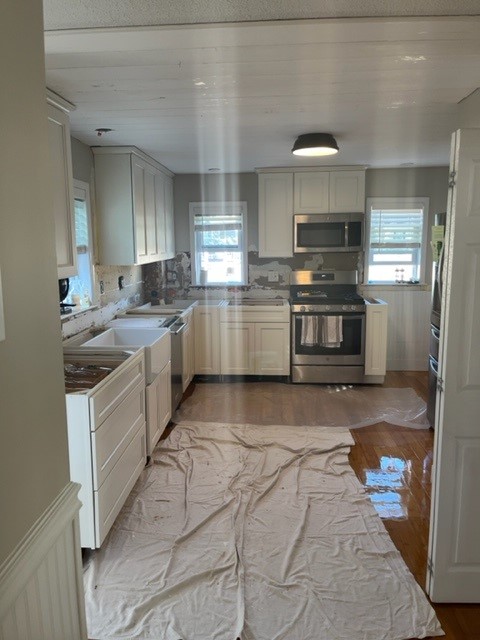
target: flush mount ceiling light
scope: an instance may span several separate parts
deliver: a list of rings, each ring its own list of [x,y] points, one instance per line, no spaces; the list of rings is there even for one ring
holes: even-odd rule
[[[323,133],[310,133],[301,135],[298,137],[292,149],[294,155],[315,157],[313,156],[325,156],[332,155],[338,152],[339,148],[335,139],[331,134]]]

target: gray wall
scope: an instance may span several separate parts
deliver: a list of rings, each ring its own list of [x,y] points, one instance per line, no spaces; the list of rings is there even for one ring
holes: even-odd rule
[[[2,149],[15,152],[0,154],[0,257],[5,313],[6,339],[0,343],[0,421],[2,436],[0,455],[0,563],[8,556],[40,516],[59,494],[69,481],[65,403],[54,227],[52,208],[52,177],[49,172],[43,38],[42,0],[2,3],[2,19],[0,23],[0,59],[2,83],[2,97],[0,101],[0,119],[5,125],[2,130]]]
[[[72,137],[71,140],[72,162],[73,175],[74,179],[81,180],[90,184],[91,191],[93,192],[93,179],[94,161],[93,154],[89,146]]]
[[[175,237],[176,252],[190,251],[189,210],[189,202],[212,201],[247,201],[247,234],[248,245],[258,247],[258,196],[257,175],[253,173],[241,173],[239,174],[179,174],[175,176],[174,183]]]

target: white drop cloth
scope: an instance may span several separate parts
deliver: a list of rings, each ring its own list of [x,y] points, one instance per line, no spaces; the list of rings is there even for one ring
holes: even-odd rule
[[[102,549],[92,554],[84,572],[89,638],[97,640],[127,639],[184,640],[342,640],[402,640],[443,634],[432,608],[407,568],[348,463],[347,455],[353,440],[348,430],[339,428],[235,425],[195,423],[179,425],[154,451],[153,464],[143,472]]]

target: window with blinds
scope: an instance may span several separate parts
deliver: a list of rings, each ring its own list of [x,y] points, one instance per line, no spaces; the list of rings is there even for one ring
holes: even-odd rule
[[[419,198],[414,200],[406,198],[389,198],[385,199],[371,198],[368,202],[368,238],[366,262],[367,275],[366,282],[373,284],[378,283],[385,284],[421,282],[424,280],[424,266],[426,233],[428,214],[428,198]]]
[[[199,286],[238,285],[246,284],[246,202],[204,202],[202,203],[190,203],[190,217],[192,260],[192,284]]]

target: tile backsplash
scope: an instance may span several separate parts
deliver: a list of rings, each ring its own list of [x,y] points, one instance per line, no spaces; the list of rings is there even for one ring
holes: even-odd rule
[[[95,270],[95,293],[94,308],[85,310],[83,313],[62,319],[62,338],[66,339],[86,329],[103,325],[114,318],[116,314],[129,308],[144,303],[144,293],[142,271],[142,266],[116,266],[96,265]],[[122,277],[122,289],[119,288],[119,281]]]
[[[143,267],[144,290],[145,301],[151,300],[152,292],[156,292],[160,298],[167,300],[177,298],[193,298],[197,299],[230,297],[234,293],[242,292],[245,297],[279,297],[288,298],[289,292],[290,271],[304,269],[310,270],[331,269],[359,270],[359,281],[361,281],[361,275],[362,267],[361,254],[356,253],[346,254],[305,254],[297,255],[291,258],[259,258],[257,251],[248,251],[248,285],[235,287],[207,287],[191,286],[191,259],[190,252],[179,252],[174,259],[161,263],[148,264]],[[271,282],[268,277],[272,274],[278,275],[278,282]]]

